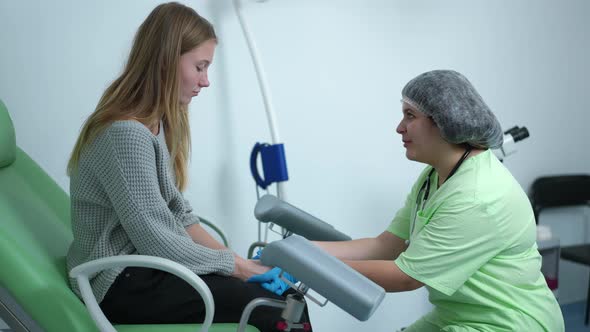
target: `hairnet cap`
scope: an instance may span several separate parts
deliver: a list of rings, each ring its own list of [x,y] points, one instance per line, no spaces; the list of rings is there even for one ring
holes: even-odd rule
[[[475,147],[484,148],[499,148],[503,142],[503,132],[497,119],[470,82],[458,72],[450,70],[436,70],[421,74],[408,82],[402,91],[403,100],[432,118],[440,130],[443,138],[452,144],[461,144],[466,143]]]

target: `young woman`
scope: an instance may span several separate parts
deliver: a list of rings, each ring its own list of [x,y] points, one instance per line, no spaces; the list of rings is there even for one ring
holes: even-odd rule
[[[536,244],[536,228],[532,208],[526,195],[518,183],[489,149],[501,146],[503,139],[501,127],[495,117],[470,82],[462,75],[454,71],[436,70],[419,75],[408,83],[402,91],[402,119],[397,128],[405,148],[407,158],[428,165],[415,183],[403,206],[397,213],[387,230],[376,237],[343,242],[318,242],[319,245],[391,292],[407,291],[426,286],[434,309],[408,328],[404,332],[454,331],[564,331],[564,324],[560,309],[540,270],[541,260]]]
[[[282,298],[244,280],[270,270],[255,261],[243,259],[211,237],[201,225],[181,192],[187,187],[187,169],[190,147],[188,104],[203,89],[210,85],[207,72],[213,60],[217,39],[212,25],[190,8],[176,3],[166,3],[156,7],[139,27],[126,65],[121,75],[106,89],[95,110],[86,121],[74,148],[68,166],[74,239],[67,257],[68,270],[82,263],[109,256],[136,254],[158,256],[180,263],[201,276],[212,292],[216,305],[214,322],[238,322],[245,306],[253,299],[259,297]],[[91,278],[91,285],[102,309],[111,322],[125,324],[202,322],[204,318],[204,304],[197,292],[182,280],[168,273],[152,269],[131,267],[104,271]],[[272,331],[280,317],[280,309],[261,307],[254,311],[249,322],[263,331]],[[76,282],[71,280],[72,289],[80,296]]]

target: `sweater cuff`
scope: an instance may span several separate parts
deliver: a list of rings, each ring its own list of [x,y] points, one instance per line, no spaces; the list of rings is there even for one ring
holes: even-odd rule
[[[235,267],[235,260],[233,252],[230,250],[220,250],[219,253],[220,253],[219,266],[220,270],[218,274],[227,276],[231,276],[233,274]]]
[[[190,213],[188,213],[184,215],[181,222],[183,227],[185,228],[193,224],[200,224],[200,220],[197,215]]]

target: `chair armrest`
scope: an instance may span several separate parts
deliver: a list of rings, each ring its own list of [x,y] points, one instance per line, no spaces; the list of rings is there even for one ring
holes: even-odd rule
[[[184,266],[171,260],[153,256],[137,255],[123,255],[111,257],[103,258],[81,264],[72,269],[68,275],[77,280],[83,300],[87,307],[91,316],[101,332],[116,332],[116,330],[103,313],[92,291],[89,281],[89,276],[106,269],[118,267],[144,267],[157,269],[171,273],[181,278],[191,285],[200,295],[204,301],[206,312],[201,331],[206,332],[210,327],[212,323],[214,314],[214,302],[212,294],[208,287],[200,277]]]
[[[217,226],[208,220],[199,216],[198,217],[201,223],[207,226],[217,233],[220,237],[221,238],[224,245],[229,248],[229,243],[223,231]]]

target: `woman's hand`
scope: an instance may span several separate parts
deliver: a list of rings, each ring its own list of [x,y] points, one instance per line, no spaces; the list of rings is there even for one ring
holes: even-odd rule
[[[272,268],[262,265],[259,260],[247,260],[235,254],[234,253],[235,262],[234,273],[231,275],[245,281],[251,277],[255,275],[259,275],[267,272]]]

